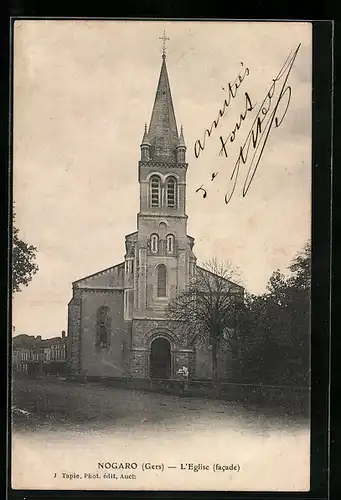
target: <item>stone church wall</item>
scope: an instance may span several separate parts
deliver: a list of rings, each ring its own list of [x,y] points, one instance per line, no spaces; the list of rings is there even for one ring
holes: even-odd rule
[[[177,259],[174,257],[160,257],[149,256],[147,271],[148,278],[147,293],[147,310],[150,309],[157,316],[164,317],[165,298],[157,298],[157,282],[156,269],[158,264],[165,264],[167,268],[167,296],[168,300],[175,298],[178,284],[177,281]],[[161,307],[159,312],[157,308],[159,304]]]
[[[83,290],[82,297],[82,322],[81,327],[82,331],[81,350],[81,374],[91,376],[116,377],[124,376],[126,372],[126,367],[124,358],[125,342],[125,325],[123,315],[123,291],[109,290]],[[101,348],[96,345],[96,318],[97,310],[102,306],[109,306],[112,320],[109,347]]]
[[[133,320],[132,340],[133,338],[132,348],[149,348],[150,338],[151,334],[155,333],[159,331],[161,332],[163,331],[168,333],[174,340],[179,347],[186,348],[186,343],[185,339],[181,339],[180,334],[178,323],[174,321],[160,320]]]
[[[171,352],[171,378],[180,378],[177,374],[178,370],[186,366],[192,371],[194,366],[193,363],[194,351],[187,348],[186,338],[181,337],[181,328],[178,322],[163,320],[165,321],[155,320],[134,320],[132,327],[132,340],[131,363],[131,375],[136,378],[149,378],[149,356],[151,343],[157,336],[162,336],[168,339],[171,345],[172,354]]]

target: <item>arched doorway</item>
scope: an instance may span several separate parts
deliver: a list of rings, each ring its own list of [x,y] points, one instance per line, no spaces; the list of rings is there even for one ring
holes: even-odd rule
[[[159,337],[154,340],[151,345],[150,356],[150,378],[159,379],[169,379],[171,375],[171,347],[169,342],[166,338]]]

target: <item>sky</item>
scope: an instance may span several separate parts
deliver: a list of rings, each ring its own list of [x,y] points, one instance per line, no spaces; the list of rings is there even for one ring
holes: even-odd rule
[[[13,297],[13,323],[16,332],[52,337],[67,329],[67,304],[71,297],[73,281],[121,262],[125,253],[124,236],[136,230],[136,215],[139,209],[138,161],[145,122],[149,123],[161,66],[162,43],[160,38],[165,28],[167,37],[167,66],[178,129],[183,125],[187,151],[187,197],[188,233],[195,238],[195,253],[200,264],[213,258],[230,261],[240,270],[245,288],[252,293],[263,293],[272,271],[285,269],[310,236],[311,224],[311,82],[312,32],[310,23],[205,22],[18,20],[14,26],[13,129],[13,188],[17,223],[21,238],[38,248],[37,259],[39,270],[27,287]],[[291,89],[291,97],[286,114],[280,126],[271,129],[259,166],[247,195],[241,196],[246,171],[241,169],[235,193],[227,205],[224,200],[239,152],[273,80],[289,55],[301,44],[287,82]],[[217,117],[228,94],[228,87],[247,66],[249,71],[199,157],[195,157],[194,144]],[[246,91],[254,107],[246,116],[228,150],[228,158],[218,154],[221,148],[220,136],[225,139],[234,128],[245,108]],[[207,189],[206,199],[196,191],[201,185]],[[211,178],[213,172],[219,172],[212,183]],[[281,110],[287,105],[283,98]]]

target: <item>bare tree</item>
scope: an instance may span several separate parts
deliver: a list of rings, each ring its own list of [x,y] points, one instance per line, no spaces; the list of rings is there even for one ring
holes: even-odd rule
[[[214,259],[196,267],[195,275],[191,279],[187,289],[177,295],[169,304],[167,314],[170,319],[182,322],[182,328],[188,340],[188,347],[198,340],[205,343],[211,347],[212,361],[212,377],[215,382],[218,378],[218,353],[222,343],[229,343],[236,327],[237,311],[243,302],[244,288],[236,283],[241,281],[239,274],[230,262],[219,262]]]

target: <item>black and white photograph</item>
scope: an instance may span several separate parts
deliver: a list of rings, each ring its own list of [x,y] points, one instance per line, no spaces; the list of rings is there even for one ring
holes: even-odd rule
[[[13,189],[11,449],[11,488],[28,490],[301,491],[310,491],[311,310],[312,100],[312,26],[310,22],[179,21],[19,19],[13,23]]]

